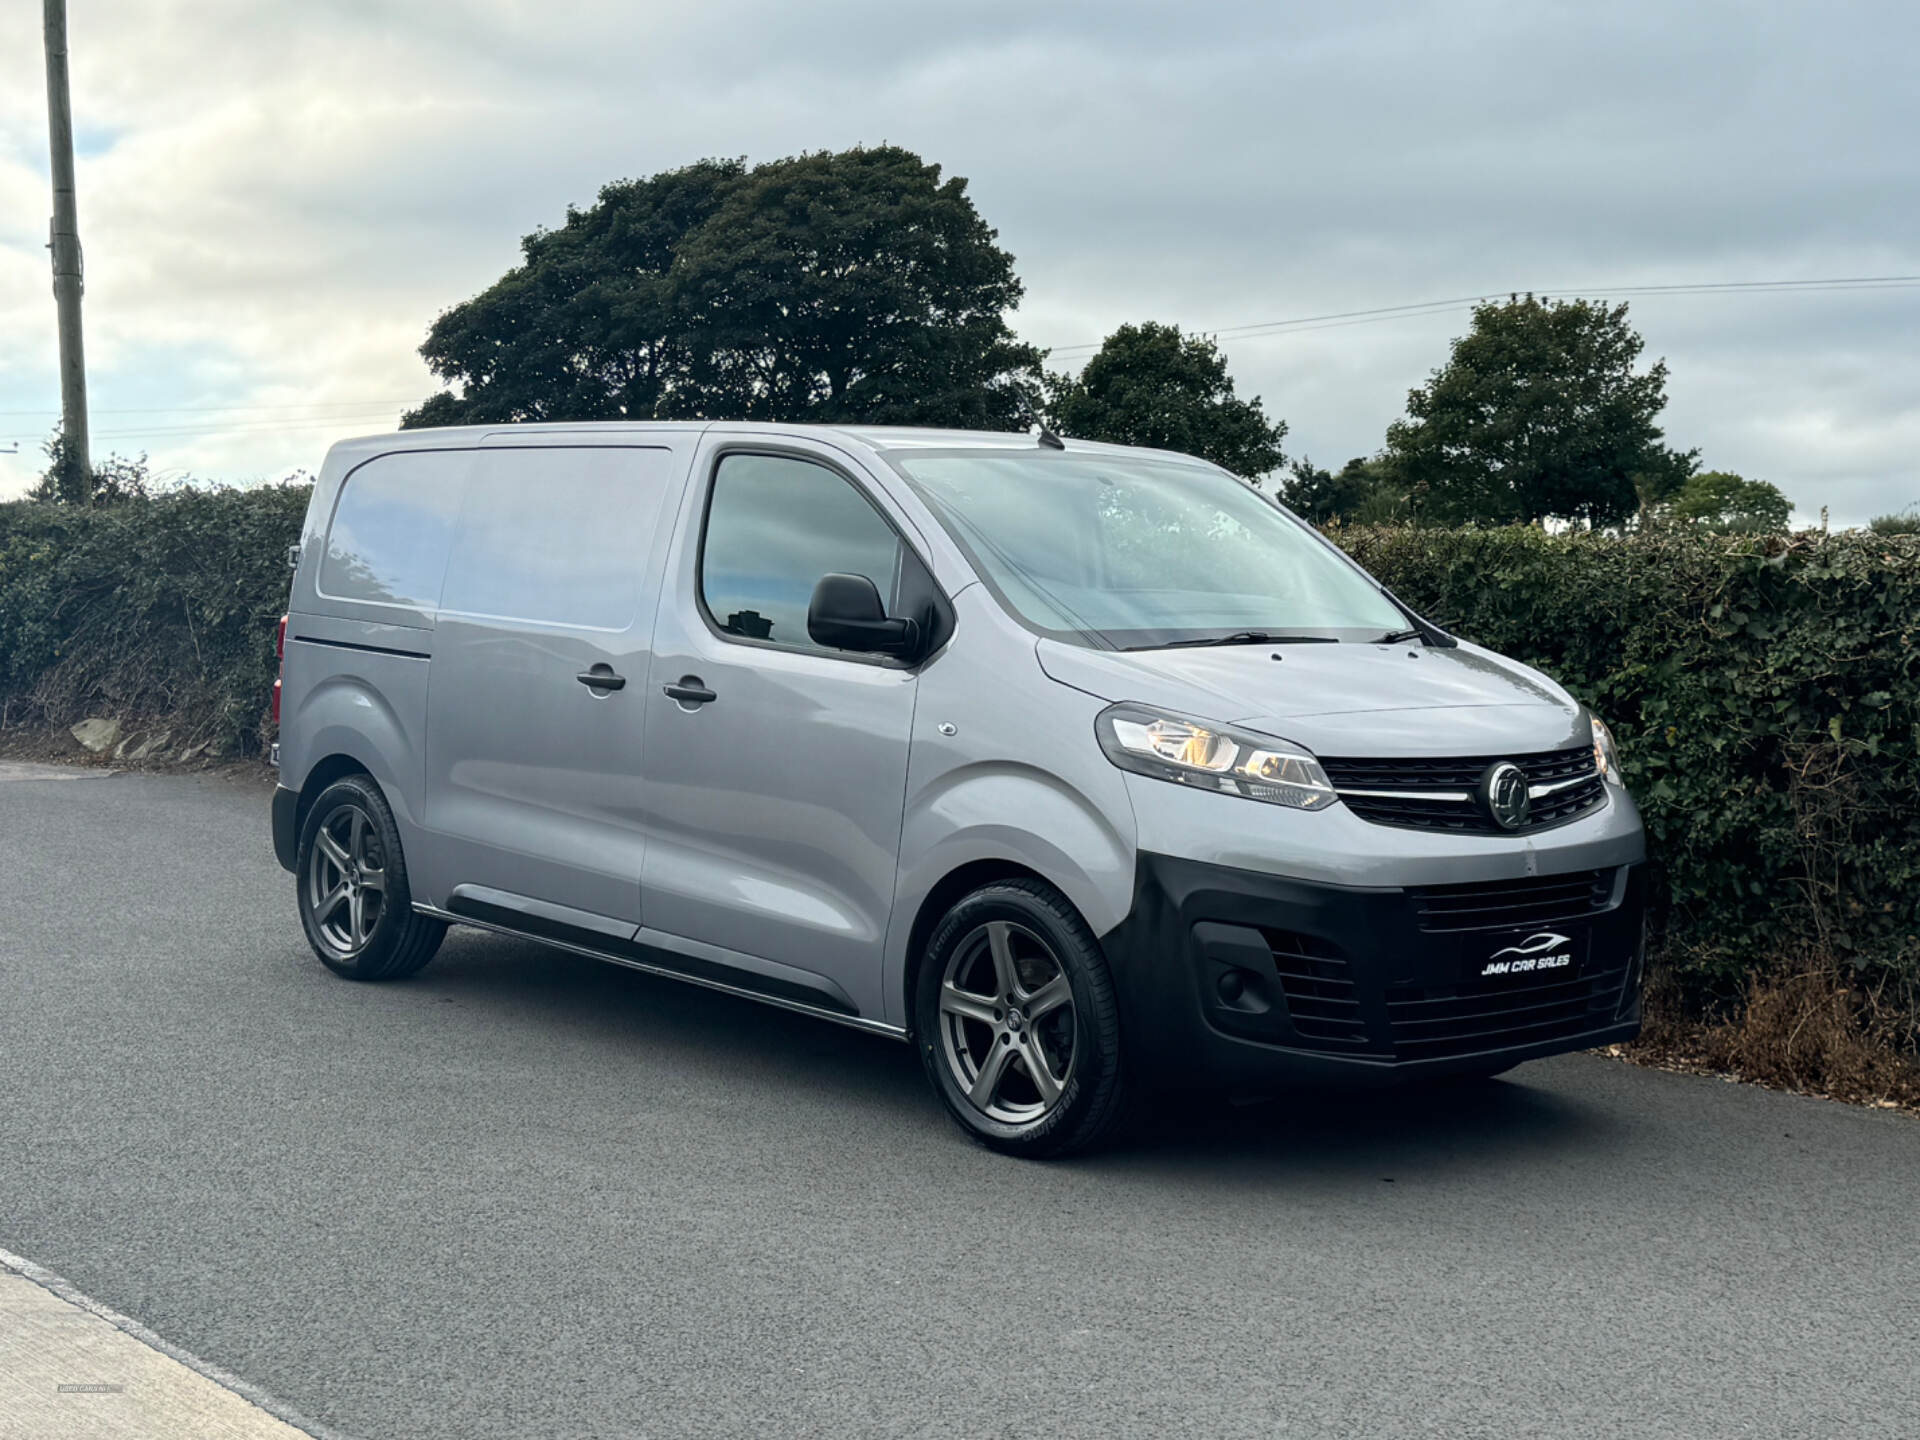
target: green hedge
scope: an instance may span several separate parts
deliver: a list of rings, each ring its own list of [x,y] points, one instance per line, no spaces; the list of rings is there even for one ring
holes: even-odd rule
[[[1735,539],[1681,531],[1619,538],[1515,528],[1485,530],[1348,529],[1335,538],[1411,605],[1469,639],[1539,667],[1593,706],[1617,734],[1627,779],[1645,814],[1666,951],[1695,992],[1729,992],[1758,966],[1817,957],[1842,960],[1871,980],[1894,979],[1910,998],[1920,961],[1920,540],[1857,532]]]
[[[275,669],[273,635],[289,591],[288,546],[297,539],[310,488],[303,484],[241,490],[195,488],[88,509],[28,500],[0,505],[0,719],[8,726],[64,725],[93,714],[171,729],[174,747],[207,743],[216,754],[256,754],[266,737],[268,700]]]
[[[1412,605],[1469,638],[1549,672],[1611,722],[1649,828],[1666,953],[1697,995],[1730,992],[1759,966],[1816,955],[1851,963],[1869,979],[1920,981],[1920,537],[1863,534],[1734,539],[1681,532],[1616,538],[1510,530],[1344,530],[1335,538]],[[0,505],[0,720],[9,726],[62,725],[95,713],[173,730],[176,744],[207,740],[221,753],[255,753],[267,736],[265,705],[274,669],[271,636],[287,592],[286,548],[296,537],[308,492],[305,486],[187,491],[85,511],[33,501]]]

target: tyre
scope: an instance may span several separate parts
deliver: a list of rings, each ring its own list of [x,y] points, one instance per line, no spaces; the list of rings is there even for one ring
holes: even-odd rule
[[[329,786],[312,802],[300,831],[295,872],[299,913],[305,933],[316,955],[336,974],[355,980],[390,980],[413,974],[431,961],[445,935],[446,923],[413,911],[402,846],[391,810],[377,784],[367,775],[350,775]]]
[[[954,1119],[977,1141],[1003,1153],[1030,1158],[1057,1157],[1089,1148],[1111,1134],[1122,1114],[1121,1040],[1117,1002],[1104,954],[1082,918],[1066,899],[1043,882],[1022,880],[997,883],[972,892],[949,910],[928,941],[916,981],[914,1003],[915,1036],[929,1079]]]

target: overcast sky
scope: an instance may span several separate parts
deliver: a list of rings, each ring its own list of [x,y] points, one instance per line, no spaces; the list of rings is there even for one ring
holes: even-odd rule
[[[161,472],[246,482],[316,465],[333,438],[387,428],[433,387],[416,350],[432,318],[506,270],[524,233],[592,200],[600,184],[719,155],[755,159],[882,140],[904,145],[964,177],[1028,286],[1016,329],[1063,352],[1135,319],[1213,329],[1506,290],[1582,293],[1638,285],[1920,274],[1920,6],[1889,3],[1369,3],[904,3],[900,0],[541,0],[194,0],[70,0],[95,454],[148,452]],[[1777,482],[1808,518],[1827,505],[1837,525],[1920,502],[1920,285],[1869,292],[1632,297],[1632,321],[1671,369],[1668,437],[1710,465]],[[59,404],[46,235],[47,151],[38,5],[16,0],[0,15],[0,413],[0,498],[35,476]],[[1461,309],[1225,340],[1237,382],[1290,424],[1287,452],[1332,464],[1370,451],[1468,318]]]

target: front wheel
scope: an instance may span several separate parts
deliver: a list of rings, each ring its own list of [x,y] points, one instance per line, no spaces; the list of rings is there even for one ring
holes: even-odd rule
[[[297,901],[303,928],[316,955],[336,974],[355,980],[389,980],[416,973],[434,957],[445,934],[445,922],[413,912],[404,854],[392,812],[377,784],[366,775],[349,775],[326,788],[312,803],[301,829],[296,865]]]
[[[917,976],[914,1011],[917,1043],[930,1080],[952,1116],[975,1140],[1005,1153],[1032,1158],[1056,1157],[1091,1147],[1110,1134],[1122,1112],[1120,1026],[1112,979],[1097,941],[1067,899],[1042,882],[1021,880],[992,884],[967,895],[946,914],[930,939]]]

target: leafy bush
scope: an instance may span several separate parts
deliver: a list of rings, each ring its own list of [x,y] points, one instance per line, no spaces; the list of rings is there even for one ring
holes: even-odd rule
[[[310,487],[291,483],[247,490],[192,488],[90,508],[31,500],[0,504],[0,719],[6,724],[66,724],[92,714],[166,723],[178,745],[207,742],[218,754],[254,753],[262,744],[275,661],[272,635],[290,588],[286,549],[297,539]]]
[[[1678,531],[1619,538],[1514,527],[1488,530],[1346,530],[1335,538],[1408,603],[1469,639],[1542,668],[1607,718],[1623,748],[1625,775],[1645,814],[1666,951],[1693,999],[1731,993],[1772,962],[1834,957],[1874,990],[1891,983],[1911,1000],[1920,972],[1920,540],[1864,534],[1728,537]]]
[[[1697,1003],[1830,962],[1913,1023],[1920,965],[1920,538],[1876,535],[1719,536],[1682,528],[1618,537],[1512,529],[1335,529],[1335,538],[1407,601],[1468,638],[1541,667],[1594,707],[1614,728],[1648,828],[1668,974]],[[222,754],[255,754],[266,737],[275,625],[287,597],[286,547],[296,539],[309,489],[290,485],[249,490],[193,489],[91,509],[34,501],[0,505],[0,723],[64,725],[94,713],[172,729],[176,745],[208,740]]]

